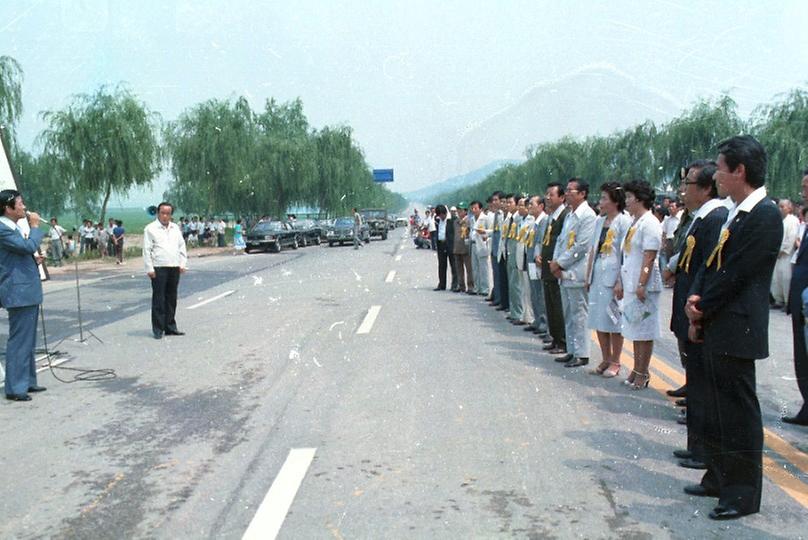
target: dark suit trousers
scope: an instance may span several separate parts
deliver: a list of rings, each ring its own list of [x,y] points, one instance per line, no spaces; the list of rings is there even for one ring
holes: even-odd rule
[[[791,310],[795,371],[798,387],[803,399],[803,404],[801,409],[797,414],[798,417],[808,419],[808,351],[806,351],[805,328],[805,318],[801,302],[800,304],[791,306]]]
[[[455,290],[458,286],[458,270],[456,262],[455,257],[452,253],[448,253],[448,249],[447,247],[448,261],[449,265],[451,274],[451,288]]]
[[[500,288],[500,282],[499,275],[500,267],[495,254],[491,254],[490,261],[492,269],[492,276],[493,282],[491,288],[492,291],[491,296],[495,304],[500,304],[501,302],[502,296]]]
[[[508,272],[507,269],[506,258],[503,257],[498,263],[498,276],[499,282],[500,306],[504,308],[506,311],[510,309],[509,298]]]
[[[175,315],[177,300],[177,292],[180,275],[179,267],[155,267],[156,276],[152,280],[152,328],[154,333],[178,331],[175,319]]]
[[[704,365],[702,345],[685,340],[679,340],[682,362],[686,369],[687,397],[687,449],[693,453],[695,459],[703,462],[705,459],[704,454],[705,422],[708,414],[707,407],[708,402],[707,395],[708,391],[707,374]]]
[[[717,490],[720,494],[718,505],[727,508],[733,508],[745,513],[759,512],[762,488],[762,462],[763,430],[760,408],[756,393],[755,361],[722,355],[714,355],[710,352],[708,341],[703,350],[704,367],[707,377],[707,415],[705,425],[705,459],[708,469],[701,483],[709,490]],[[691,390],[688,386],[688,403],[691,398]]]
[[[549,333],[555,344],[561,347],[566,347],[565,323],[561,297],[559,281],[554,279],[552,280],[542,280],[547,316]]]
[[[39,309],[38,305],[7,309],[9,322],[9,335],[6,345],[5,394],[24,395],[28,393],[28,388],[37,384],[35,360],[35,348]]]
[[[445,241],[437,241],[438,271],[438,276],[439,280],[438,284],[438,288],[442,289],[446,289],[446,281],[447,263],[450,256],[448,253],[447,244]]]

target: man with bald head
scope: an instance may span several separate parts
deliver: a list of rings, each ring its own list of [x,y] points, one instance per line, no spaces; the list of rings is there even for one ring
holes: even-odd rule
[[[796,249],[796,243],[798,239],[799,220],[793,213],[793,206],[791,201],[787,199],[781,199],[777,205],[783,218],[783,236],[772,280],[771,293],[774,300],[774,308],[780,309],[785,307],[788,299],[792,270],[791,265],[791,259]]]

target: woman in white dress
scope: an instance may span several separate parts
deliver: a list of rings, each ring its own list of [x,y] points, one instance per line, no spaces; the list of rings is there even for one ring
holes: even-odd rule
[[[623,298],[621,325],[623,337],[634,342],[634,368],[625,383],[636,390],[646,388],[650,379],[649,366],[653,348],[653,340],[660,337],[659,316],[659,298],[662,288],[662,284],[657,260],[662,238],[662,229],[660,223],[650,210],[654,201],[655,193],[648,183],[643,181],[631,181],[622,186],[626,194],[626,207],[634,220],[625,237],[623,244],[623,261],[619,280],[615,287],[615,294],[618,299]]]
[[[595,224],[592,246],[589,253],[586,278],[589,305],[588,328],[596,330],[603,360],[591,373],[608,378],[616,377],[620,370],[620,357],[623,345],[623,337],[621,333],[620,314],[614,294],[614,288],[620,273],[622,254],[622,242],[632,220],[625,212],[625,192],[618,182],[607,182],[602,185],[599,205],[601,213]]]

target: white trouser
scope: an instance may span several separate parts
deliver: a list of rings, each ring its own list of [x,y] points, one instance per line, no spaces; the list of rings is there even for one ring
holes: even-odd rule
[[[574,358],[589,358],[591,341],[588,334],[587,324],[588,316],[588,301],[586,289],[582,287],[566,287],[562,285],[561,290],[562,305],[564,316],[567,350]]]
[[[776,304],[784,305],[788,300],[791,277],[792,267],[790,260],[790,256],[779,255],[775,267],[772,279],[771,292]]]
[[[479,255],[473,251],[472,254],[472,271],[474,278],[475,287],[474,292],[481,294],[490,295],[491,269],[490,258],[488,254]]]
[[[522,304],[524,307],[524,311],[522,319],[525,322],[531,324],[535,317],[532,307],[531,296],[531,289],[528,271],[520,271],[522,282]]]

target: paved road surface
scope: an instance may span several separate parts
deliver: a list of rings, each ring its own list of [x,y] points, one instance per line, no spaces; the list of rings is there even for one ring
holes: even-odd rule
[[[178,322],[189,335],[157,341],[149,336],[149,286],[136,262],[82,276],[82,304],[87,327],[104,342],[77,343],[76,290],[68,275],[46,284],[46,320],[51,344],[72,360],[66,366],[116,369],[115,381],[59,383],[47,372],[39,374],[48,391],[27,404],[5,403],[0,406],[0,467],[4,472],[5,496],[0,499],[0,538],[217,538],[268,537],[279,528],[279,538],[706,538],[796,538],[806,534],[808,503],[808,432],[777,422],[779,415],[799,403],[791,362],[789,323],[783,314],[772,314],[772,358],[759,363],[759,385],[769,446],[762,513],[737,522],[715,524],[706,517],[714,501],[687,497],[680,488],[699,479],[699,473],[677,467],[669,452],[685,444],[684,428],[675,423],[676,409],[661,393],[683,379],[671,338],[657,344],[653,387],[642,392],[559,365],[539,350],[537,341],[473,297],[434,291],[435,256],[401,239],[399,231],[362,249],[314,247],[281,253],[198,258],[182,280]]]

